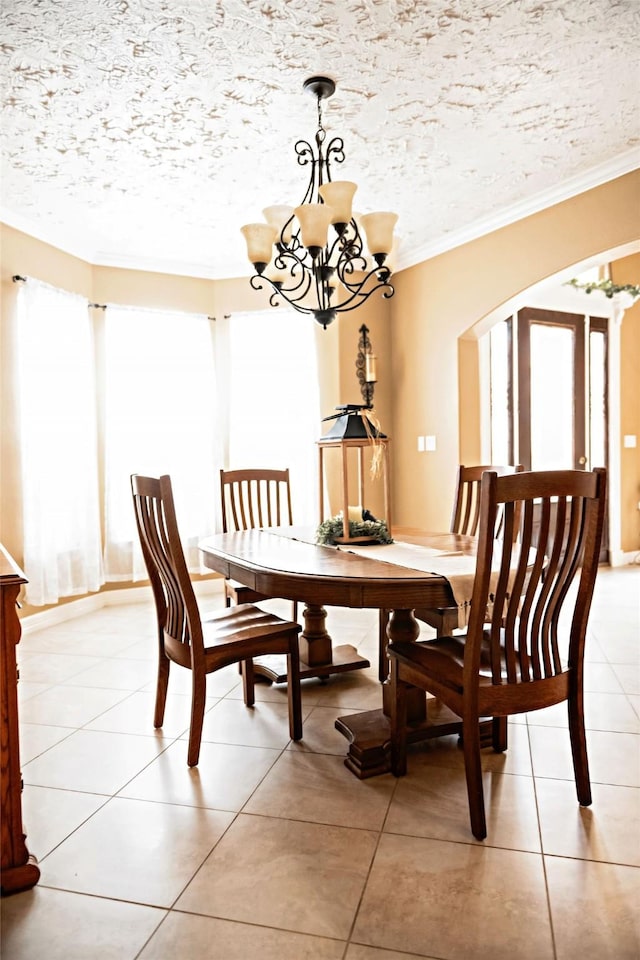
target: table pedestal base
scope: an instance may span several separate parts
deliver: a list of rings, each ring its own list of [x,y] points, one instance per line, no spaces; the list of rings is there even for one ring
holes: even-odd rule
[[[335,722],[335,728],[350,741],[349,750],[344,762],[348,769],[361,780],[385,773],[391,772],[390,749],[390,722],[384,711],[380,709],[362,713],[339,717]],[[437,737],[453,734],[462,734],[462,722],[460,718],[437,700],[430,699],[428,703],[427,720],[410,724],[407,730],[407,742],[411,744]],[[481,746],[491,745],[492,721],[488,720],[480,723]]]
[[[299,637],[300,659],[300,679],[315,677],[325,678],[331,675],[369,667],[371,661],[359,655],[354,647],[347,644],[333,647],[332,640],[325,627],[326,611],[322,606],[308,603],[303,610],[304,628]],[[271,655],[254,659],[255,675],[261,675],[275,683],[287,682],[286,656]]]
[[[301,679],[316,677],[325,678],[331,675],[369,667],[371,661],[359,655],[356,649],[350,645],[342,645],[333,648],[331,662],[322,664],[310,665],[301,658],[300,663],[300,675]],[[287,665],[285,656],[271,655],[254,659],[254,673],[258,676],[263,676],[274,683],[283,683],[287,681]]]

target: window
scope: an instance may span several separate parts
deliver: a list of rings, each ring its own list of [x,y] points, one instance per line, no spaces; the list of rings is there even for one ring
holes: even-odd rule
[[[293,311],[273,310],[233,315],[229,322],[230,365],[229,396],[229,434],[228,467],[234,469],[258,467],[290,470],[293,517],[296,524],[317,524],[317,471],[315,442],[320,435],[320,408],[314,328],[309,318]]]
[[[218,495],[221,440],[214,366],[214,325],[205,316],[108,306],[105,315],[104,383],[105,387],[105,498],[106,533],[105,564],[108,580],[128,580],[146,577],[136,529],[131,500],[130,474],[137,473],[154,476],[171,475],[177,518],[190,570],[200,570],[199,540],[214,532]]]
[[[52,604],[62,597],[97,591],[104,581],[101,554],[94,345],[92,326],[86,299],[30,279],[18,291],[18,412],[23,500],[24,568],[29,582],[26,589],[26,602],[36,605]]]

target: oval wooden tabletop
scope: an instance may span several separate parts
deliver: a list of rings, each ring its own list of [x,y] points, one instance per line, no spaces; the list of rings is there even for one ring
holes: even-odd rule
[[[314,530],[310,528],[283,527],[267,530],[252,530],[213,535],[199,543],[207,567],[267,595],[323,605],[407,609],[420,605],[433,607],[451,605],[453,598],[447,581],[440,576],[351,553],[344,546],[340,549],[316,544]],[[462,550],[460,538],[449,534],[419,535],[406,536],[407,541],[446,550]],[[470,547],[465,538],[465,553]]]

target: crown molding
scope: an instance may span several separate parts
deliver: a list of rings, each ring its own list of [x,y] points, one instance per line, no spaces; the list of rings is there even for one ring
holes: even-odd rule
[[[572,178],[509,207],[504,208],[489,217],[482,218],[461,229],[447,234],[435,241],[426,243],[406,252],[399,251],[396,272],[415,265],[458,247],[578,195],[640,168],[640,147],[619,155],[612,160],[592,168],[585,173]]]
[[[500,210],[489,217],[482,218],[465,227],[407,251],[400,248],[395,272],[408,268],[465,244],[640,168],[640,148],[635,148],[605,163],[509,207]],[[0,219],[3,223],[55,248],[95,266],[141,271],[212,280],[246,278],[248,272],[231,263],[217,265],[196,262],[122,256],[114,253],[93,248],[86,241],[65,228],[51,228],[0,206]]]

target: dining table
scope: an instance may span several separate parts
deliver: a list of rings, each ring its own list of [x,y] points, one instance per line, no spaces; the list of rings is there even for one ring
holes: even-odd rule
[[[370,667],[370,661],[349,644],[334,643],[326,624],[326,607],[371,608],[390,612],[387,627],[388,642],[417,640],[421,630],[413,612],[416,607],[452,607],[459,604],[459,595],[454,595],[450,579],[437,569],[448,571],[447,564],[463,564],[470,593],[475,565],[476,538],[450,533],[427,533],[408,528],[394,535],[394,544],[361,546],[317,544],[315,528],[293,526],[264,528],[216,534],[199,541],[204,566],[226,577],[237,580],[265,596],[298,601],[303,607],[303,629],[300,635],[301,678],[327,678],[334,674]],[[335,726],[349,741],[345,765],[361,780],[390,771],[390,688],[387,678],[382,684],[380,708],[337,718]],[[427,701],[424,691],[412,690],[408,705],[408,741],[413,742],[461,731],[461,719],[437,701]],[[286,662],[256,660],[255,671],[274,682],[286,682]]]

